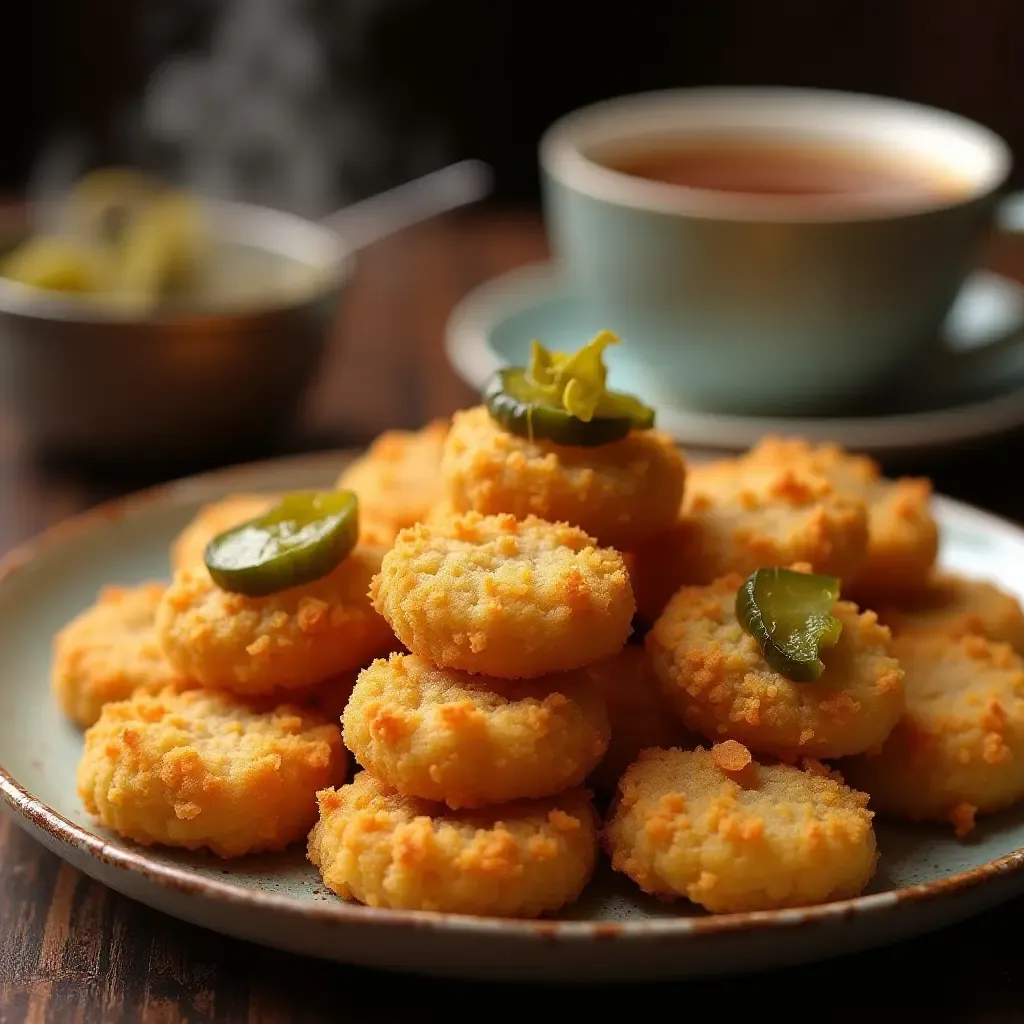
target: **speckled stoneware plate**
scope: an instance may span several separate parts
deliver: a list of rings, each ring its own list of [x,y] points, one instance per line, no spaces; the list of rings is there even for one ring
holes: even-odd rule
[[[238,490],[277,490],[331,485],[344,462],[344,455],[299,458],[233,469],[171,485],[69,520],[6,558],[0,570],[0,793],[19,823],[59,856],[115,889],[179,918],[262,944],[345,962],[428,973],[493,978],[568,981],[671,978],[769,967],[830,956],[888,942],[949,923],[1024,891],[1024,806],[983,822],[969,842],[957,842],[948,828],[879,825],[880,871],[867,894],[858,899],[805,909],[712,917],[647,899],[626,880],[602,869],[581,902],[555,920],[519,922],[373,910],[344,903],[325,890],[299,848],[288,854],[232,862],[134,846],[95,826],[80,806],[73,783],[82,737],[56,710],[48,686],[51,635],[90,602],[102,584],[166,576],[168,543],[202,503]],[[1024,532],[1008,523],[944,498],[936,503],[944,531],[943,563],[970,575],[988,576],[1024,597]]]

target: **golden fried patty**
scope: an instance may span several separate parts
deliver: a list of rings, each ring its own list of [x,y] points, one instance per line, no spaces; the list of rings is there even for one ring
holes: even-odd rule
[[[756,641],[742,628],[735,615],[735,594],[744,580],[733,574],[704,587],[683,587],[674,597],[645,639],[653,667],[665,694],[685,723],[713,741],[733,738],[755,751],[785,758],[804,757],[829,758],[858,753],[883,742],[903,711],[902,670],[889,651],[890,635],[872,612],[859,613],[856,605],[840,600],[833,611],[843,624],[838,644],[821,652],[824,671],[816,682],[791,682],[768,666]]]
[[[986,580],[966,578],[953,573],[935,572],[923,588],[903,597],[898,605],[883,605],[877,609],[881,620],[897,635],[903,633],[940,632],[956,638],[973,633],[994,641],[1007,643],[1024,655],[1024,610],[1016,597]]]
[[[261,711],[224,693],[199,690],[179,691],[172,687],[157,693],[139,693],[127,700],[106,705],[98,721],[86,732],[84,750],[78,770],[78,792],[87,810],[116,833],[144,845],[159,844],[190,849],[207,848],[224,858],[260,851],[281,849],[305,835],[316,818],[316,791],[344,779],[346,756],[339,728],[306,709],[285,705]]]
[[[361,673],[344,714],[344,741],[363,768],[404,795],[439,801],[457,809],[552,795],[582,782],[604,754],[610,738],[603,696],[582,671],[520,680],[505,680],[435,667],[417,655],[396,655],[376,661]]]
[[[942,634],[907,634],[896,639],[892,647],[906,671],[906,713],[880,749],[843,762],[843,770],[854,784],[871,792],[872,806],[881,813],[919,820],[951,821],[962,836],[973,827],[975,814],[994,812],[1024,797],[1024,661],[1006,644],[994,643],[974,634],[955,639]]]
[[[455,508],[488,514],[510,513],[522,519],[531,514],[553,522],[566,522],[580,527],[605,545],[626,549],[669,527],[676,517],[683,492],[685,473],[684,460],[669,436],[659,431],[634,431],[621,441],[594,447],[574,447],[527,439],[508,433],[492,420],[486,408],[482,406],[456,413],[445,448],[442,468],[449,498]]]
[[[879,465],[868,457],[851,455],[836,445],[811,445],[802,439],[767,437],[750,452],[750,461],[778,466],[806,467],[827,477],[842,496],[864,501],[868,510],[869,541],[865,556],[856,573],[856,584],[860,595],[911,594],[925,584],[937,557],[939,541],[938,527],[931,510],[932,484],[925,478],[888,479],[882,476]]]
[[[507,804],[478,811],[451,812],[436,804],[399,795],[362,771],[349,786],[319,792],[320,818],[309,837],[308,857],[319,869],[326,885],[340,896],[376,907],[507,917],[533,917],[556,910],[578,897],[593,872],[597,851],[597,821],[585,790],[573,789],[551,799]]]
[[[471,511],[434,525],[419,524],[401,532],[370,587],[375,607],[393,627],[396,636],[410,651],[439,666],[505,678],[525,678],[574,669],[619,651],[629,635],[634,607],[629,578],[619,553],[601,547],[580,529],[531,517],[518,522],[512,515],[483,516]]]
[[[807,563],[816,571],[848,578],[858,571],[868,545],[868,513],[863,499],[841,495],[824,475],[799,465],[761,463],[744,457],[691,466],[681,515],[671,529],[630,551],[630,566],[640,613],[651,622],[681,585],[706,584],[731,572],[745,576],[761,566]]]
[[[209,687],[227,689],[243,695],[269,694],[277,690],[309,690],[327,679],[364,665],[375,656],[393,648],[393,634],[368,601],[367,588],[382,559],[380,549],[359,545],[328,575],[309,584],[262,597],[249,597],[219,589],[203,566],[179,571],[164,595],[157,613],[157,633],[165,655],[178,672]]]
[[[366,454],[352,463],[341,475],[336,487],[354,491],[358,497],[361,517],[389,526],[393,537],[401,529],[424,520],[432,507],[441,499],[443,492],[440,469],[443,446],[448,433],[448,421],[439,418],[418,431],[389,430],[380,435],[372,444]]]
[[[86,727],[95,722],[105,703],[125,699],[140,687],[160,687],[172,682],[185,682],[164,656],[157,641],[154,622],[156,609],[167,585],[159,582],[148,582],[133,587],[109,586],[101,590],[95,603],[72,620],[54,637],[51,687],[64,713],[79,726]]]
[[[619,794],[603,836],[614,869],[628,875],[645,891],[665,898],[683,896],[715,913],[767,910],[820,903],[857,896],[874,874],[877,850],[866,794],[847,788],[839,777],[813,761],[804,770],[783,764],[764,765],[736,756],[737,750],[699,748],[693,751],[651,749],[644,752],[621,780]]]

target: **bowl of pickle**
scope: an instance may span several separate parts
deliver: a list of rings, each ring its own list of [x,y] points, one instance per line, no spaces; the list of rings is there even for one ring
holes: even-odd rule
[[[295,420],[303,397],[320,364],[354,257],[338,233],[326,226],[274,209],[197,197],[131,169],[109,168],[87,174],[63,198],[26,209],[26,221],[0,239],[0,389],[31,449],[115,461],[160,461],[235,454],[277,435]]]

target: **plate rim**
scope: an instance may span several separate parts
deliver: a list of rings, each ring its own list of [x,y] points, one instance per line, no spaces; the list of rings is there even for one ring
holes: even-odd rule
[[[22,828],[47,834],[64,860],[61,847],[84,854],[105,866],[124,870],[168,891],[285,916],[293,920],[339,925],[371,925],[391,930],[497,934],[519,940],[591,941],[610,938],[695,940],[710,934],[760,933],[863,916],[910,903],[932,902],[1020,872],[1024,867],[1024,847],[955,874],[910,886],[807,907],[701,916],[678,915],[633,922],[543,919],[529,920],[433,912],[373,908],[335,898],[325,902],[301,903],[292,897],[198,874],[188,867],[154,860],[142,846],[121,847],[70,820],[29,791],[0,763],[0,802]],[[0,589],[39,558],[69,542],[124,517],[166,503],[217,499],[205,493],[212,488],[226,495],[232,490],[231,481],[320,464],[337,471],[364,449],[338,449],[332,451],[289,456],[234,465],[171,481],[101,503],[56,523],[6,553],[0,561]],[[973,524],[1024,547],[1024,527],[949,496],[934,496],[937,517],[948,525]]]
[[[659,410],[659,424],[681,444],[720,450],[734,450],[750,446],[762,435],[798,433],[814,441],[837,441],[846,447],[880,453],[896,453],[951,444],[962,444],[1004,434],[1024,425],[1024,381],[1005,394],[948,408],[879,416],[794,418],[714,413],[682,408]],[[490,345],[489,335],[495,324],[516,312],[564,293],[565,283],[554,260],[533,261],[491,278],[465,295],[450,314],[444,331],[444,349],[449,362],[464,383],[475,389],[505,363]],[[981,273],[1007,281],[1024,291],[1024,283],[983,267],[968,277],[968,283]]]

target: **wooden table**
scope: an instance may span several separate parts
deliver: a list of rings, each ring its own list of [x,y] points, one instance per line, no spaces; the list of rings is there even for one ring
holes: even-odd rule
[[[574,991],[433,981],[341,967],[266,950],[179,923],[107,890],[46,852],[6,818],[0,818],[0,1023],[218,1021],[224,1024],[346,1021],[453,1020],[501,1008],[539,1018],[560,1013],[561,995],[580,1018],[610,1019],[646,1011],[645,1001],[670,997],[680,1013],[778,1009],[781,1014],[829,1021],[895,1014],[898,1008],[963,1021],[1024,1021],[1024,968],[1020,951],[1024,901],[1019,901],[942,932],[877,952],[741,981],[711,981],[675,986],[592,988]],[[546,244],[534,213],[487,211],[444,219],[384,242],[366,253],[339,326],[337,342],[309,406],[305,433],[281,448],[361,443],[388,425],[416,425],[471,401],[472,396],[447,366],[441,345],[444,322],[453,304],[474,285],[512,266],[544,257]],[[20,443],[17,427],[0,416],[0,552],[86,505],[158,479],[158,467],[129,478],[36,464]],[[930,468],[945,491],[1024,520],[1020,445],[1004,445]],[[1006,249],[992,252],[995,265],[1024,274],[1021,254]]]

